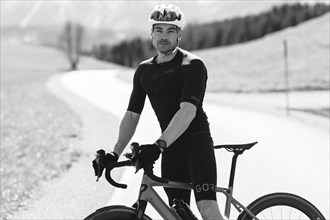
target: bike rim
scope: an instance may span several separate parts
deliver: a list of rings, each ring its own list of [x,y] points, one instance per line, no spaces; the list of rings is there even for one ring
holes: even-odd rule
[[[255,216],[260,220],[310,220],[311,218],[307,216],[307,213],[305,213],[298,209],[290,206],[284,205],[276,205],[278,206],[273,206],[265,209],[263,210]]]

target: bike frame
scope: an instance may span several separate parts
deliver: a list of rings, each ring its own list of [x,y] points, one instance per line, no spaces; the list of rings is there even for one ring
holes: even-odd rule
[[[229,181],[229,185],[227,188],[219,187],[214,188],[215,192],[224,194],[226,196],[225,209],[225,216],[230,219],[231,206],[233,205],[239,213],[238,219],[246,219],[249,215],[250,219],[259,220],[253,213],[259,214],[270,208],[270,218],[274,218],[272,208],[279,206],[290,207],[289,217],[291,220],[291,209],[295,209],[300,212],[300,215],[306,216],[310,219],[325,219],[321,212],[310,202],[296,195],[287,193],[274,193],[263,196],[257,199],[246,208],[237,200],[233,197],[234,181],[236,165],[238,156],[242,154],[246,150],[252,148],[257,142],[234,145],[218,145],[213,147],[216,149],[225,149],[230,152],[234,153],[231,166]],[[157,187],[163,187],[190,190],[195,189],[193,184],[171,181],[165,178],[158,177],[153,174],[153,165],[149,164],[143,167],[144,173],[142,178],[138,200],[133,206],[133,208],[124,206],[109,206],[99,209],[85,219],[116,219],[119,217],[126,219],[132,219],[132,216],[135,220],[150,219],[147,215],[144,214],[148,203],[150,203],[159,214],[165,219],[182,220],[176,212],[174,208],[169,207],[158,194],[154,188]],[[133,153],[125,155],[129,160],[117,162],[114,167],[135,166],[137,172],[142,166],[136,158],[139,151],[139,147],[138,143],[132,143],[131,148]],[[127,185],[118,183],[112,179],[109,170],[106,170],[105,176],[108,182],[112,185],[119,188],[127,188]],[[98,177],[100,177],[100,167],[99,162],[102,154],[97,155],[96,162],[98,166]],[[282,207],[279,211],[282,220]],[[203,184],[202,190],[208,190],[204,186]]]
[[[159,195],[153,187],[164,187],[182,189],[193,190],[193,186],[192,184],[173,181],[169,181],[165,183],[161,182],[155,181],[149,177],[145,172],[141,183],[139,197],[138,196],[137,218],[138,220],[142,219],[144,213],[148,202],[150,203],[157,212],[165,219],[175,219],[179,220],[181,219],[174,210],[167,205]],[[231,205],[233,205],[239,213],[246,211],[250,216],[256,220],[259,220],[254,214],[237,200],[233,196],[233,186],[236,166],[237,158],[240,154],[236,152],[233,157],[229,182],[229,187],[226,188],[222,187],[215,187],[215,191],[218,193],[222,193],[226,196],[225,211],[225,217],[230,218]]]

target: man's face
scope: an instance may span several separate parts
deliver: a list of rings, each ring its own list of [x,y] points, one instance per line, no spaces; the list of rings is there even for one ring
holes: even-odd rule
[[[170,51],[174,50],[178,43],[178,42],[181,38],[181,32],[175,25],[165,24],[155,24],[151,35],[152,37],[152,42],[154,47],[161,53],[166,53]]]

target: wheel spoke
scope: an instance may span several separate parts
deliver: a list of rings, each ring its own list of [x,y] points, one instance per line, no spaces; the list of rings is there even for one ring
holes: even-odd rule
[[[290,209],[290,211],[289,216],[291,220],[292,209]]]
[[[295,208],[289,206],[285,206],[284,205],[280,206],[276,206],[270,207],[261,211],[257,216],[260,220],[304,220],[308,220],[311,218],[309,218],[301,211]]]
[[[262,211],[261,215],[262,213],[263,219],[265,219],[266,220],[267,218]]]
[[[274,209],[270,208],[271,216],[272,220],[274,220],[273,214],[273,210]]]
[[[314,220],[316,219],[321,220],[325,220],[325,219],[321,212],[311,203],[305,199],[296,195],[287,193],[273,193],[259,198],[249,205],[249,207],[253,207],[249,210],[256,215],[260,220],[291,220]],[[239,220],[251,220],[251,217],[247,213],[243,213],[239,216]]]

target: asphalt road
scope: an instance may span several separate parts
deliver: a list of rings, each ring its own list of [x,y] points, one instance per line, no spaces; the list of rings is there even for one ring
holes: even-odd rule
[[[256,146],[239,157],[236,176],[234,196],[242,203],[246,205],[258,197],[267,193],[278,192],[290,192],[306,198],[319,208],[328,220],[329,218],[329,130],[311,126],[294,118],[245,110],[205,102],[205,110],[209,117],[214,140],[216,144],[232,143],[259,142]],[[140,174],[134,175],[131,168],[116,173],[115,178],[120,181],[128,183],[130,187],[126,190],[117,190],[108,186],[104,180],[96,184],[91,176],[90,160],[99,144],[110,147],[116,139],[119,122],[126,109],[131,89],[130,85],[119,80],[115,76],[118,72],[114,70],[102,71],[101,70],[73,72],[65,75],[61,78],[57,77],[50,82],[49,87],[54,93],[66,101],[84,118],[85,139],[81,140],[85,155],[72,169],[51,186],[47,187],[39,200],[34,202],[28,210],[18,215],[17,219],[37,218],[58,219],[81,219],[98,207],[113,204],[124,204],[130,206],[135,202],[138,191]],[[140,123],[133,140],[142,143],[151,143],[159,136],[160,132],[157,121],[152,112],[150,105],[147,104],[141,117]],[[226,186],[228,182],[231,154],[225,151],[217,150],[218,174],[218,186]],[[224,197],[220,195],[218,200],[223,211]],[[146,212],[153,217],[157,217],[150,207]],[[160,174],[158,162],[154,172]],[[197,208],[192,204],[192,210]],[[234,212],[232,217],[237,216]],[[163,195],[162,190],[158,191]]]

